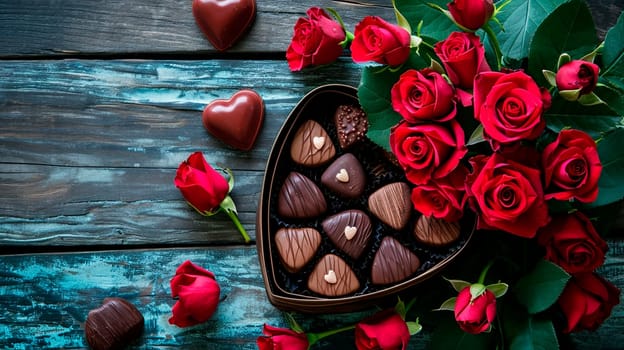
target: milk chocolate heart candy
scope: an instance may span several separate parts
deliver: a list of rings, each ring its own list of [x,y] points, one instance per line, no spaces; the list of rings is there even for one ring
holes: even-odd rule
[[[255,91],[249,90],[241,90],[233,95],[229,100],[216,100],[207,105],[204,110],[202,116],[203,125],[209,133],[226,144],[238,149],[245,151],[252,149],[261,128],[264,117],[264,104],[262,99]]]
[[[196,23],[206,37],[217,50],[223,51],[231,47],[244,34],[255,19],[256,9],[256,5],[255,0],[193,0],[192,9]]]

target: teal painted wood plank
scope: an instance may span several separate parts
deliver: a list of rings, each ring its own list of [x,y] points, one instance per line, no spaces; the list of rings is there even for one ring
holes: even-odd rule
[[[195,25],[191,10],[191,1],[157,1],[139,0],[130,2],[121,0],[102,1],[94,0],[81,0],[61,1],[44,0],[40,1],[0,1],[0,33],[9,33],[0,37],[0,57],[12,57],[42,55],[61,56],[74,55],[140,55],[182,53],[199,57],[246,53],[284,53],[292,35],[292,28],[297,18],[304,15],[309,6],[329,7],[337,9],[350,31],[365,15],[377,15],[389,21],[395,20],[390,0],[343,1],[339,0],[293,1],[283,0],[257,1],[257,19],[245,37],[225,54],[216,52]],[[623,7],[621,0],[588,0],[599,29],[599,34],[604,35],[605,29],[614,24]]]
[[[131,1],[115,0],[109,1],[87,0],[52,1],[0,1],[0,33],[9,33],[0,37],[0,56],[33,55],[119,54],[143,54],[188,52],[198,57],[216,53],[195,24],[191,9],[191,1],[151,1],[145,0]],[[250,52],[254,53],[285,52],[292,35],[292,28],[298,17],[303,16],[309,6],[331,7],[337,10],[350,29],[366,14],[374,14],[390,20],[394,18],[390,1],[384,0],[350,1],[332,1],[328,0],[302,1],[273,0],[269,1],[257,1],[257,16],[248,33],[228,53]]]
[[[283,314],[269,303],[265,292],[254,247],[238,248],[213,248],[202,249],[136,250],[110,252],[13,256],[0,256],[0,304],[3,308],[0,318],[0,347],[18,349],[43,348],[81,348],[86,346],[83,334],[85,321],[88,311],[99,306],[104,297],[116,296],[125,298],[137,306],[145,318],[145,333],[133,348],[234,349],[255,349],[255,340],[261,333],[262,323],[267,323],[278,326],[286,326]],[[222,301],[215,316],[205,324],[183,330],[167,323],[174,301],[170,296],[169,281],[178,265],[187,259],[213,271],[222,289]],[[612,317],[595,333],[584,332],[573,336],[577,349],[619,349],[624,339],[624,305],[620,304],[614,309]],[[376,310],[371,304],[369,309],[356,313],[325,315],[294,315],[307,331],[322,331],[353,323]],[[601,272],[620,288],[624,288],[624,244],[612,242],[610,254]],[[330,338],[315,349],[354,349],[352,332]],[[411,338],[409,349],[424,349],[431,333],[426,331]],[[426,293],[433,292],[424,286]]]
[[[0,246],[39,246],[152,245],[197,245],[241,243],[241,238],[227,217],[220,215],[207,219],[196,214],[186,205],[173,183],[176,167],[193,152],[202,151],[212,165],[220,164],[233,169],[237,185],[232,195],[238,206],[242,223],[253,237],[255,230],[255,214],[266,161],[275,136],[289,112],[306,92],[321,84],[336,82],[357,85],[359,77],[357,66],[344,60],[339,64],[320,69],[313,74],[290,73],[285,61],[127,61],[75,60],[71,61],[0,61],[0,225]],[[234,150],[208,134],[201,124],[201,112],[206,104],[217,99],[228,98],[243,87],[257,90],[265,101],[266,118],[254,149],[248,152]]]
[[[305,93],[322,84],[339,83],[358,86],[360,71],[356,65],[343,58],[338,64],[317,70],[313,74],[291,73],[285,60],[252,61],[224,60],[190,61],[113,61],[89,60],[45,61],[0,61],[0,143],[0,157],[3,163],[17,163],[95,167],[136,167],[169,168],[174,167],[191,152],[199,149],[210,153],[212,161],[225,164],[235,169],[264,170],[265,161],[275,136],[285,118],[296,103]],[[207,134],[201,123],[201,112],[205,105],[215,100],[228,98],[243,87],[253,89],[261,95],[266,104],[266,119],[254,149],[250,152],[234,151]]]

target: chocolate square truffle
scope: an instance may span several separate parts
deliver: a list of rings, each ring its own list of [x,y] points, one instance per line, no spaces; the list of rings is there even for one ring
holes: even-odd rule
[[[338,136],[338,140],[341,148],[346,149],[365,138],[368,128],[368,120],[366,114],[359,106],[351,105],[340,105],[335,112],[334,119]]]
[[[104,350],[121,349],[129,345],[132,341],[140,336],[144,328],[144,318],[138,309],[132,304],[126,300],[121,298],[105,298],[103,304],[98,308],[90,311],[87,317],[85,325],[85,334],[87,342],[92,349],[97,350]]]

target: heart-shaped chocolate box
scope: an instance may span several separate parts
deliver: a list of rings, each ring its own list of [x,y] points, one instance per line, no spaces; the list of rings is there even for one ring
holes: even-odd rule
[[[407,224],[398,230],[383,222],[369,207],[369,196],[388,184],[407,183],[403,172],[391,159],[389,154],[366,138],[344,149],[339,141],[334,116],[339,106],[359,106],[356,89],[347,85],[331,84],[318,87],[303,97],[287,118],[275,141],[268,159],[258,207],[256,233],[258,254],[268,297],[271,303],[280,309],[313,313],[348,312],[371,306],[425,280],[438,272],[458,255],[472,237],[475,221],[473,216],[463,218],[459,224],[459,237],[449,244],[437,245],[424,244],[416,239],[414,230],[421,215],[412,209]],[[321,214],[306,218],[286,217],[278,206],[285,181],[293,183],[293,172],[308,178],[317,185],[326,201],[326,210]],[[331,167],[333,162],[346,153],[351,153],[361,164],[366,176],[366,184],[363,193],[356,198],[345,198],[323,184],[321,178],[324,172]],[[324,232],[324,221],[333,216],[345,216],[345,211],[363,213],[370,219],[372,230],[367,240],[364,252],[355,256],[344,250],[345,239],[337,243],[335,232]],[[311,166],[294,161],[291,152],[291,146],[298,133],[311,120],[317,122],[327,133],[328,139],[313,137],[334,144],[335,154],[328,162]],[[392,283],[378,281],[395,272],[377,274],[377,281],[372,281],[373,269],[379,269],[376,253],[381,249],[386,253],[396,247],[403,251],[399,253],[392,251],[389,255],[402,255],[416,256],[419,264],[416,270],[400,280]],[[309,259],[302,264],[299,258],[296,270],[284,260],[283,236],[298,231],[305,243],[314,246],[319,241],[319,237],[301,233],[315,230],[320,233],[320,243]],[[318,288],[310,288],[310,279],[317,283],[327,283],[327,287],[344,287],[336,278],[344,269],[353,271],[346,278],[352,278],[354,274],[357,281],[348,292],[341,291],[338,295],[319,294]],[[346,262],[333,270],[318,270],[337,259]],[[350,241],[354,229],[346,225],[344,233]],[[323,145],[312,141],[312,136],[308,135],[312,147]],[[299,248],[290,246],[291,254]],[[279,248],[277,240],[278,231],[280,236]],[[394,240],[384,239],[391,236]]]

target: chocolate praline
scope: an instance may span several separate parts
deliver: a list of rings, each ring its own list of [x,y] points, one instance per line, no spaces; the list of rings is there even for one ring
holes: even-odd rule
[[[371,236],[372,230],[371,221],[364,211],[352,209],[338,213],[327,218],[322,223],[323,231],[327,234],[331,241],[341,250],[350,256],[354,259],[358,259],[367,247]]]
[[[301,219],[315,217],[325,212],[327,208],[327,204],[323,194],[315,183],[304,175],[297,172],[290,172],[282,186],[278,198],[277,209],[278,215],[288,218],[294,218]]]
[[[103,350],[122,349],[128,345],[134,340],[140,336],[144,328],[144,318],[138,309],[132,304],[125,299],[113,297],[104,299],[102,306],[89,312],[85,324],[85,334],[87,342],[92,349],[97,350]]]
[[[352,153],[346,153],[335,160],[323,173],[321,177],[321,183],[340,196],[344,198],[356,198],[362,195],[365,189],[366,181],[366,176],[363,167],[357,158]]]

